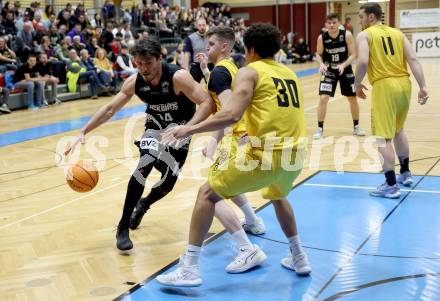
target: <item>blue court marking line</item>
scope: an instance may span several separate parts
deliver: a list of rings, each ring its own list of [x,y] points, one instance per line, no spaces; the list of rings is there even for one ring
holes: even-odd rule
[[[88,115],[76,119],[66,120],[45,125],[0,134],[0,147],[17,143],[49,136],[78,129],[84,126],[92,115]],[[112,121],[124,119],[129,117],[136,113],[145,112],[145,104],[135,106],[124,108],[122,109],[113,116]],[[315,74],[319,72],[319,68],[313,68],[296,72],[298,77],[303,77]]]

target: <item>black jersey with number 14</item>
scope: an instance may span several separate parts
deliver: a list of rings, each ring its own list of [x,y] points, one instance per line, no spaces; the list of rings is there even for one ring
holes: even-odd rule
[[[157,86],[154,86],[144,80],[140,74],[137,75],[135,86],[135,93],[146,105],[147,120],[145,125],[146,129],[152,129],[159,130],[164,129],[171,124],[185,124],[192,118],[195,112],[195,104],[184,95],[176,95],[174,91],[173,82],[173,77],[176,72],[182,68],[169,64],[162,64],[162,76]]]

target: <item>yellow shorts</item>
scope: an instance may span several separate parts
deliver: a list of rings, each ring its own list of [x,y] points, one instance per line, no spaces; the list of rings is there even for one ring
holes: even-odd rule
[[[271,152],[265,152],[260,149],[252,148],[248,145],[241,146],[237,146],[237,137],[233,137],[232,144],[229,151],[224,148],[220,148],[218,155],[214,163],[211,167],[208,178],[209,183],[212,190],[223,198],[230,198],[248,192],[261,190],[263,199],[276,200],[286,197],[291,190],[293,182],[301,172],[306,152],[305,150],[299,151],[295,150],[291,151],[285,151],[275,150]]]
[[[387,78],[377,81],[373,84],[372,97],[372,106],[371,121],[373,135],[382,137],[386,139],[392,139],[403,128],[408,112],[410,103],[411,91],[411,84],[409,77],[392,78]]]

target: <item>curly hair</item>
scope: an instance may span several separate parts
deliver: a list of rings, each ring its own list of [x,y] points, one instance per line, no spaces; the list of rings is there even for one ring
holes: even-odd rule
[[[159,58],[161,54],[161,46],[160,42],[153,38],[149,38],[147,39],[143,39],[137,42],[133,48],[132,47],[131,53],[133,56],[148,57],[152,57]]]
[[[279,30],[274,26],[268,23],[254,23],[247,29],[244,35],[243,40],[246,47],[249,51],[252,47],[256,53],[262,58],[273,57],[279,50],[281,46],[281,34]]]

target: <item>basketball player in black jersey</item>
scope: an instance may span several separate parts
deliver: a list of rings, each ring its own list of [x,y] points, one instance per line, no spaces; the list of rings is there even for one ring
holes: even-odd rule
[[[339,16],[334,13],[330,13],[326,18],[326,27],[328,31],[323,33],[318,37],[316,57],[317,61],[320,65],[321,79],[319,89],[320,100],[317,111],[318,119],[318,130],[313,136],[314,139],[319,139],[323,136],[324,122],[329,98],[334,96],[337,84],[339,82],[342,95],[347,97],[349,102],[354,126],[353,131],[353,135],[360,136],[364,136],[365,132],[359,127],[359,106],[356,97],[354,85],[354,75],[351,64],[356,57],[356,52],[354,39],[352,33],[339,28],[340,23]]]
[[[136,228],[147,209],[155,202],[167,195],[173,188],[179,173],[187,157],[189,141],[184,147],[176,149],[171,148],[167,149],[160,144],[160,132],[172,124],[195,124],[205,119],[215,111],[215,106],[207,91],[200,84],[195,82],[189,72],[175,65],[162,63],[160,43],[153,39],[139,41],[132,50],[139,72],[131,76],[125,81],[121,90],[110,103],[105,105],[95,113],[89,121],[81,130],[79,135],[73,144],[66,149],[65,156],[73,151],[76,144],[85,142],[84,136],[108,120],[136,95],[146,104],[147,117],[144,136],[136,144],[139,148],[141,155],[138,167],[129,180],[123,212],[117,231],[117,248],[122,251],[128,251],[134,247],[129,237],[129,228]],[[140,200],[143,192],[146,179],[153,167],[162,173],[162,179],[154,185],[147,197]],[[131,215],[138,202],[142,205],[136,209],[137,215],[130,221]],[[195,110],[195,104],[199,104],[198,111]],[[227,229],[227,222],[222,222]]]
[[[67,148],[65,155],[73,151],[76,144],[85,142],[84,136],[91,131],[109,119],[129,101],[135,93],[146,105],[147,118],[143,137],[135,143],[139,148],[141,155],[140,161],[129,182],[122,216],[118,226],[117,235],[117,248],[122,251],[128,251],[134,247],[129,237],[129,228],[136,229],[146,211],[154,203],[169,193],[173,188],[179,173],[187,157],[189,140],[184,146],[177,149],[163,147],[160,143],[160,132],[172,124],[195,124],[205,119],[215,111],[215,104],[203,86],[193,80],[192,76],[186,71],[174,65],[168,64],[162,64],[161,47],[159,43],[153,39],[139,41],[133,49],[133,53],[140,72],[131,76],[125,81],[121,90],[110,103],[102,107],[83,128],[73,145]],[[216,215],[228,232],[232,233],[237,228],[241,229],[232,240],[236,243],[246,235],[239,222],[228,218],[231,214],[232,209],[228,206],[216,206]],[[153,167],[162,173],[162,177],[153,187],[147,197],[140,199],[143,193],[146,180]],[[195,104],[200,106],[195,112]],[[133,213],[135,206],[137,210]]]

